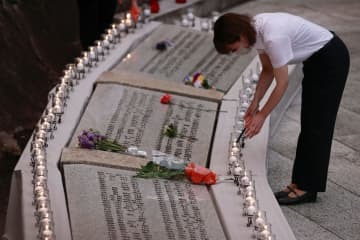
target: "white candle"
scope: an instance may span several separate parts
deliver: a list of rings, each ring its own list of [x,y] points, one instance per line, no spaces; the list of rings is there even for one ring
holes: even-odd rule
[[[43,237],[47,237],[49,238],[47,239],[52,239],[48,237],[52,237],[54,236],[53,231],[49,229],[44,229],[46,230],[41,231],[41,236],[42,238],[41,239],[45,238]]]
[[[126,30],[126,26],[124,20],[123,20],[119,23],[118,27],[120,31],[125,31]]]
[[[251,205],[246,208],[246,212],[248,216],[253,216],[255,213],[257,209],[256,210],[256,206],[252,205]]]
[[[261,231],[259,235],[261,236],[259,238],[262,240],[266,240],[270,235],[271,234],[269,230],[267,229],[263,229],[265,230]]]
[[[205,31],[208,31],[209,29],[209,24],[207,20],[203,20],[201,23],[201,29]]]
[[[248,102],[244,102],[241,104],[242,108],[247,109],[249,107],[249,103]]]
[[[253,196],[249,196],[245,198],[245,205],[247,206],[254,205],[256,201],[254,197]]]
[[[232,150],[232,153],[236,154],[241,150],[237,147],[232,147],[231,152]]]
[[[260,216],[256,218],[255,221],[255,226],[260,229],[263,229],[263,227],[265,224],[265,220]]]
[[[100,41],[98,41],[97,46],[97,52],[101,54],[102,52],[103,54],[103,49]]]
[[[248,176],[246,175],[242,177],[241,180],[242,185],[248,185],[250,180]]]
[[[63,112],[63,107],[59,104],[55,104],[55,106],[53,108],[56,114],[62,114]]]
[[[238,159],[234,154],[230,154],[232,155],[229,157],[229,163],[231,164],[235,163]]]
[[[188,19],[184,18],[183,17],[181,24],[183,27],[188,27],[189,26],[189,22]]]
[[[251,80],[249,78],[245,77],[243,81],[244,85],[245,88],[249,86],[251,82]]]
[[[247,87],[245,90],[246,94],[251,95],[253,91],[251,87]]]
[[[243,170],[243,168],[239,166],[236,166],[234,169],[234,175],[237,175],[238,176],[242,174]]]
[[[245,116],[246,112],[244,111],[240,111],[239,114],[239,118],[243,119]]]
[[[79,61],[77,65],[77,70],[79,71],[83,71],[84,69],[83,60],[81,59],[79,59]]]
[[[109,41],[107,35],[103,41],[103,45],[106,49],[109,45]]]
[[[127,28],[131,28],[132,26],[132,20],[130,19],[126,19],[125,22]]]

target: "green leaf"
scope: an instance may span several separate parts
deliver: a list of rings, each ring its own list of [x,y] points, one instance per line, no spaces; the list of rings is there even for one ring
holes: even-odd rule
[[[154,178],[173,179],[181,179],[185,177],[184,170],[178,170],[170,169],[160,166],[159,165],[152,162],[149,162],[144,166],[137,172],[136,177],[145,178]]]

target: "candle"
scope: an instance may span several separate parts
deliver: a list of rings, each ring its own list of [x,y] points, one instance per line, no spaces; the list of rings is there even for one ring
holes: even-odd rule
[[[51,129],[51,123],[47,121],[43,121],[40,126],[39,129],[46,131],[50,131]]]
[[[232,164],[236,162],[237,160],[238,162],[238,157],[233,153],[231,153],[229,159],[229,163]]]
[[[253,82],[258,82],[259,78],[259,75],[255,72],[253,72],[250,77]]]
[[[243,79],[243,84],[244,86],[242,87],[246,88],[250,86],[251,82],[251,80],[249,78],[245,77]]]
[[[55,104],[53,108],[54,109],[54,113],[57,114],[63,114],[63,108],[61,104]]]
[[[77,69],[79,71],[83,71],[84,70],[84,66],[83,61],[82,59],[78,58]]]
[[[99,54],[102,54],[103,53],[103,49],[102,44],[100,41],[97,41],[97,48],[96,49]]]
[[[245,102],[242,102],[241,106],[243,109],[247,109],[249,107],[249,103],[247,101],[243,101]]]
[[[188,27],[190,25],[188,19],[184,18],[183,18],[181,22],[181,26],[186,27]]]
[[[109,37],[107,36],[105,36],[105,39],[103,41],[103,47],[107,49],[109,48]]]
[[[240,119],[243,119],[245,116],[246,112],[242,110],[238,112],[240,113],[238,115]]]
[[[265,211],[258,210],[255,214],[255,229],[259,230],[260,231],[264,229],[265,228],[263,228],[266,222],[266,215]]]
[[[256,200],[254,197],[254,196],[251,195],[251,196],[246,197],[245,200],[244,206],[245,204],[245,206],[249,206],[255,204]]]
[[[240,166],[236,166],[233,171],[234,175],[240,176],[242,174],[243,170],[244,169]]]
[[[34,178],[33,182],[35,183],[36,182],[46,182],[47,180],[47,176],[39,176],[35,175]]]
[[[125,20],[121,20],[121,21],[118,26],[118,29],[121,31],[119,32],[124,32],[126,29]]]
[[[68,69],[68,70],[70,73],[71,78],[74,78],[72,79],[76,78],[75,67],[75,65],[73,64],[69,64],[67,65]]]
[[[261,231],[260,231],[258,239],[262,240],[266,240],[271,234],[271,229],[270,224],[267,224],[263,226],[263,230]]]
[[[150,17],[151,13],[151,12],[149,8],[145,8],[144,11],[144,16],[146,17]]]
[[[207,19],[203,20],[201,22],[201,30],[204,31],[209,31],[209,24]]]
[[[250,176],[248,171],[244,171],[244,175],[241,179],[241,183],[243,187],[244,185],[244,187],[249,185],[250,179],[251,176]]]
[[[251,87],[247,87],[245,90],[246,93],[249,97],[251,95],[253,91]]]
[[[96,62],[98,59],[97,60],[97,55],[95,51],[96,51],[94,47],[89,47],[89,55],[90,59],[92,62]]]
[[[249,216],[253,216],[255,213],[257,209],[255,205],[251,205],[247,207],[246,210],[246,215]]]
[[[47,229],[40,232],[40,239],[53,239],[54,235],[53,231],[49,229]]]

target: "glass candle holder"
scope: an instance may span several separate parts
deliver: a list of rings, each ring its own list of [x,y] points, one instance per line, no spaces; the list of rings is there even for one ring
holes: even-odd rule
[[[263,230],[265,225],[266,225],[267,220],[266,216],[266,212],[258,209],[255,213],[254,216],[254,230],[257,231],[261,231]]]
[[[103,49],[102,41],[97,41],[95,42],[96,44],[96,51],[99,57],[102,57],[100,58],[99,59],[99,60],[103,60],[105,56],[104,47]]]
[[[93,66],[96,66],[97,61],[98,63],[98,58],[96,50],[96,47],[92,46],[90,46],[89,49],[89,56]]]
[[[252,175],[251,170],[246,170],[245,169],[244,174],[241,178],[240,183],[242,188],[243,188],[247,187],[250,183],[250,182],[252,179]]]
[[[210,29],[209,20],[207,19],[202,19],[200,22],[201,31],[206,32],[208,32]]]
[[[271,224],[269,223],[268,223],[264,225],[262,230],[260,231],[258,231],[257,238],[259,240],[265,240],[269,238],[272,234],[271,228]]]

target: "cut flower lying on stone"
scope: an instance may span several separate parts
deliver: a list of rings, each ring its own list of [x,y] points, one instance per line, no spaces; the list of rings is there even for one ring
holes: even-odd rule
[[[195,184],[200,184],[211,185],[216,183],[216,173],[204,167],[195,164],[191,162],[188,165],[181,169],[170,169],[159,165],[153,162],[149,162],[139,170],[135,177],[146,178],[153,178],[174,179],[179,180],[185,177],[190,181]]]
[[[184,82],[186,85],[190,85],[197,88],[211,89],[212,87],[213,86],[209,85],[208,81],[203,74],[199,73],[195,73],[193,76],[189,76],[185,77]]]
[[[107,139],[107,138],[99,133],[100,132],[92,129],[88,129],[90,130],[83,130],[82,134],[78,136],[78,146],[81,148],[89,149],[93,149],[112,152],[122,153],[126,153],[142,157],[146,157],[146,152],[144,151],[138,150],[137,147],[132,146],[128,147],[127,147],[116,142],[117,141]]]

